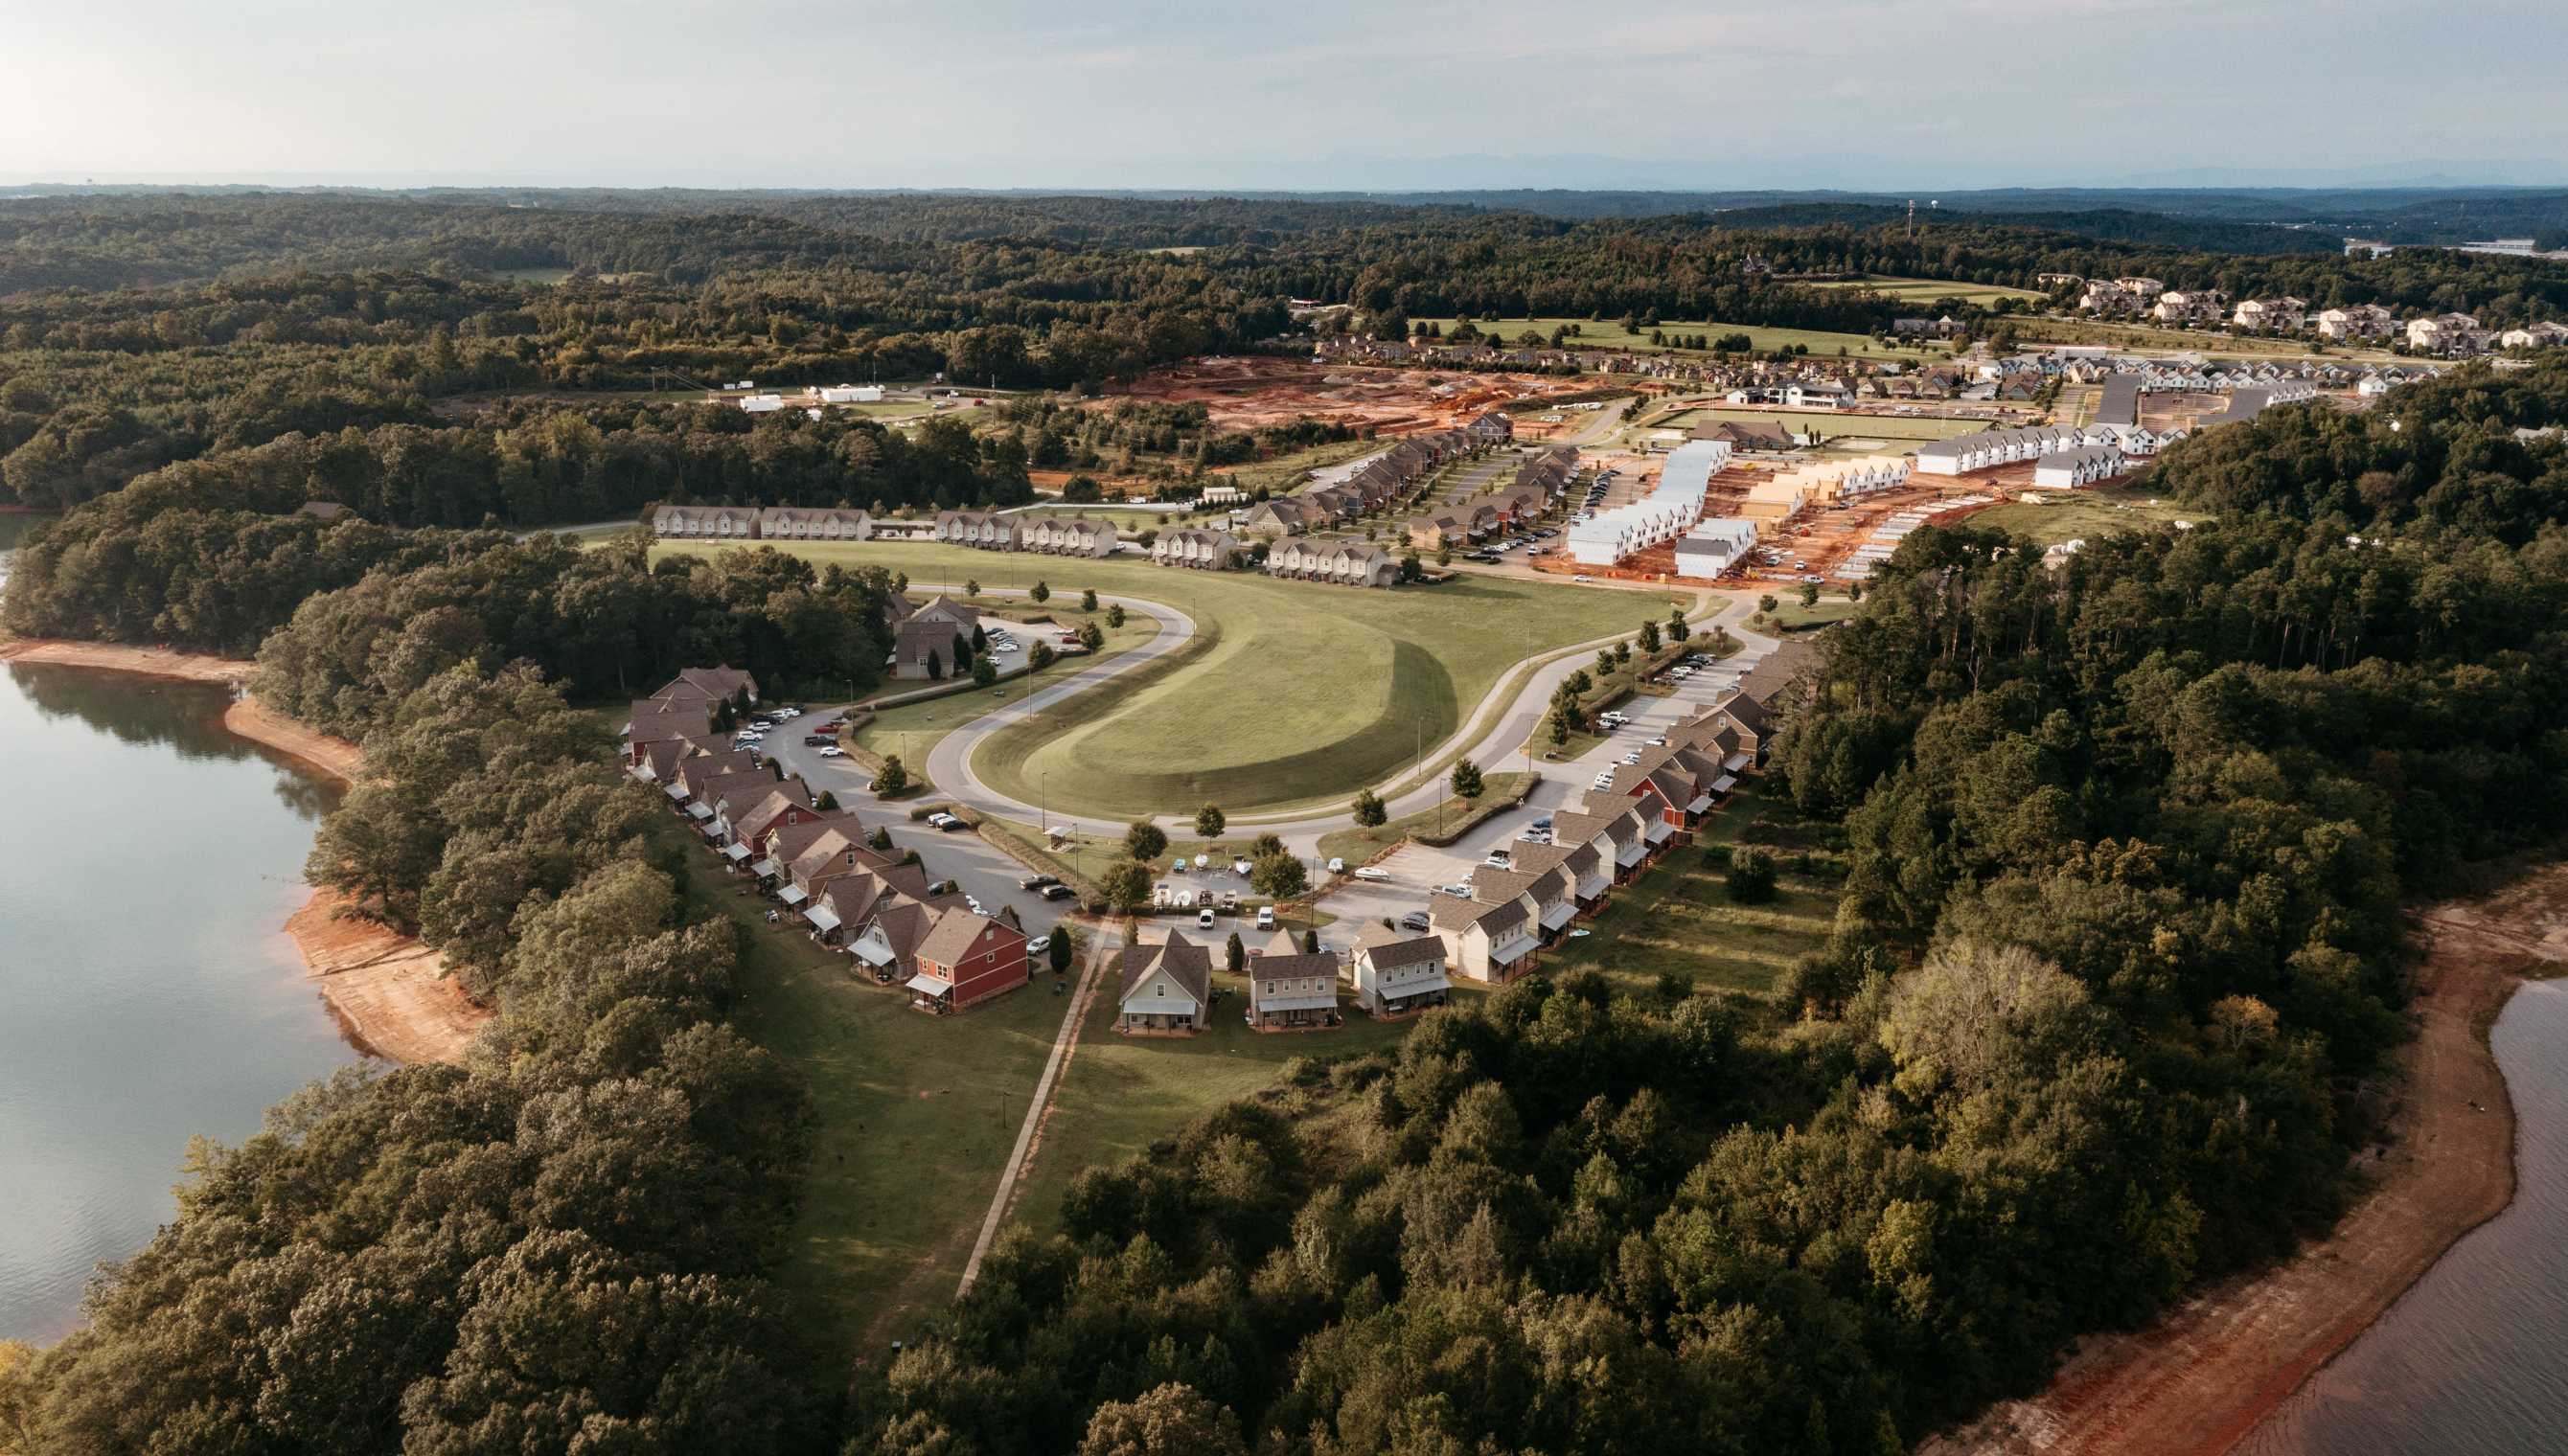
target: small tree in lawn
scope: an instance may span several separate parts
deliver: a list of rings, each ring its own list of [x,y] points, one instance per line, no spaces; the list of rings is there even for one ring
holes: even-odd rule
[[[1309,889],[1307,868],[1299,857],[1279,850],[1275,853],[1260,856],[1253,861],[1250,878],[1252,886],[1259,893],[1279,902],[1298,898]]]
[[[1073,933],[1068,924],[1059,926],[1051,933],[1049,945],[1046,952],[1050,969],[1056,977],[1064,976],[1071,967],[1074,956]]]
[[[1208,840],[1218,838],[1225,830],[1226,818],[1222,810],[1215,804],[1207,802],[1198,811],[1194,820],[1194,828],[1198,837]]]
[[[1616,661],[1613,650],[1608,647],[1598,650],[1597,663],[1598,676],[1611,676],[1616,670]]]
[[[1481,770],[1467,757],[1456,762],[1450,776],[1451,793],[1467,802],[1476,800],[1485,790],[1486,785]]]
[[[1769,902],[1775,898],[1776,867],[1772,856],[1764,850],[1750,849],[1735,853],[1726,881],[1727,892],[1733,900],[1746,904]]]
[[[1436,563],[1441,568],[1450,567],[1452,555],[1449,543],[1441,543],[1437,549]]]
[[[1029,653],[1029,662],[1032,669],[1038,671],[1048,667],[1057,660],[1057,652],[1048,644],[1038,642],[1032,646]]]
[[[1048,602],[1052,594],[1047,582],[1039,579],[1029,593],[1031,600],[1039,605]]]
[[[909,775],[900,757],[896,755],[886,755],[871,782],[871,790],[878,795],[889,796],[903,791],[909,786]]]
[[[1078,639],[1083,647],[1092,653],[1102,650],[1105,640],[1105,633],[1093,620],[1082,624],[1077,633]]]
[[[1259,833],[1252,842],[1249,852],[1249,858],[1254,859],[1285,853],[1285,846],[1279,836],[1271,832]]]
[[[1850,603],[1862,601],[1863,588],[1860,582],[1850,582],[1846,589],[1846,598]]]
[[[1369,828],[1379,827],[1387,822],[1388,814],[1386,805],[1379,795],[1369,789],[1360,790],[1353,804],[1352,815],[1358,826]]]
[[[1554,747],[1565,745],[1575,729],[1575,722],[1572,712],[1565,708],[1555,707],[1549,716],[1549,732]]]
[[[1316,929],[1310,929],[1305,931],[1302,941],[1302,949],[1304,954],[1319,954],[1321,950],[1321,945]]]
[[[980,657],[973,660],[971,671],[972,680],[976,686],[985,688],[994,685],[998,678],[998,671],[992,661],[986,657]]]
[[[1092,588],[1083,590],[1081,601],[1081,609],[1085,612],[1095,613],[1098,605],[1098,596],[1096,591]]]
[[[1617,643],[1613,649],[1613,655],[1617,669],[1629,664],[1632,654],[1631,644],[1627,641]]]
[[[1683,643],[1689,640],[1691,635],[1691,628],[1681,609],[1671,613],[1667,631],[1670,638],[1677,643]]]
[[[1134,820],[1128,825],[1124,841],[1127,854],[1135,860],[1146,861],[1154,860],[1168,848],[1168,842],[1163,831],[1147,819]]]
[[[1225,962],[1227,970],[1233,974],[1240,974],[1244,969],[1246,957],[1244,945],[1238,933],[1234,930],[1228,935],[1225,946]]]
[[[1770,615],[1778,609],[1779,604],[1776,598],[1770,594],[1764,594],[1759,598],[1759,611],[1761,615]]]
[[[893,590],[895,594],[906,594],[909,588],[909,578],[905,572],[897,572],[893,580]]]
[[[1100,887],[1111,905],[1126,909],[1136,908],[1148,901],[1152,882],[1148,868],[1135,860],[1120,861],[1106,872]]]
[[[980,594],[981,588],[976,578],[967,580],[965,587],[966,598],[976,598]]]
[[[1121,629],[1127,620],[1124,608],[1120,603],[1110,605],[1107,615],[1107,623],[1110,628]]]
[[[1659,626],[1655,619],[1648,619],[1641,624],[1639,639],[1641,650],[1645,653],[1655,652],[1659,647],[1661,642]]]

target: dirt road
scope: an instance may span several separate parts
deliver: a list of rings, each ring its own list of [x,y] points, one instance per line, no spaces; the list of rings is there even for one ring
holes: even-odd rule
[[[2426,949],[2411,1010],[2419,1034],[2401,1054],[2407,1073],[2388,1151],[2372,1166],[2375,1187],[2329,1237],[2268,1274],[2215,1287],[2140,1332],[2088,1338],[2038,1397],[1999,1406],[1972,1427],[1922,1445],[1921,1456],[1998,1453],[2008,1456],[2217,1456],[2231,1450],[2304,1381],[2357,1336],[2462,1235],[2502,1210],[2513,1194],[2513,1124],[2504,1082],[2486,1040],[2487,1029],[2525,972],[2568,969],[2568,866],[2553,865],[2483,900],[2434,905],[2415,920]]]

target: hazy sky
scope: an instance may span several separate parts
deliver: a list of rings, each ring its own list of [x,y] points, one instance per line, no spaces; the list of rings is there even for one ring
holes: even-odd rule
[[[0,182],[153,179],[859,186],[1434,187],[1438,186],[1907,187],[2205,179],[2363,181],[2439,172],[2458,180],[2568,181],[2568,2],[2549,0],[1723,0],[1716,3],[1332,0],[907,4],[852,0],[570,3],[130,0],[103,6],[0,0]]]

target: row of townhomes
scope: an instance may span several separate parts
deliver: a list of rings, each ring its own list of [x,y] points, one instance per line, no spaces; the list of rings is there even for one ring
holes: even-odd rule
[[[933,884],[915,856],[897,856],[849,810],[819,809],[802,782],[784,780],[752,750],[733,748],[710,728],[714,704],[741,691],[756,699],[756,686],[746,673],[721,668],[684,673],[652,698],[633,702],[624,748],[629,773],[658,787],[729,873],[750,879],[775,906],[770,918],[801,929],[819,945],[848,954],[859,975],[902,989],[915,1009],[936,1015],[957,1013],[1028,983],[1028,939],[1018,925],[974,912],[963,895]]]
[[[802,507],[660,504],[651,509],[648,522],[656,535],[666,538],[701,539],[840,540],[857,541],[871,539],[875,531],[872,517],[863,509]]]
[[[1350,991],[1357,1007],[1376,1019],[1398,1019],[1444,1004],[1455,979],[1495,988],[1523,975],[1576,924],[1599,913],[1611,894],[1692,835],[1760,758],[1784,696],[1803,693],[1818,663],[1815,646],[1787,642],[1744,676],[1735,694],[1676,729],[1571,808],[1553,814],[1552,843],[1512,845],[1509,868],[1476,867],[1468,895],[1439,893],[1430,901],[1425,932],[1369,925],[1344,956],[1305,952],[1284,932],[1262,947],[1248,947],[1246,1022],[1261,1029],[1314,1029],[1341,1023],[1340,996]],[[1119,1029],[1134,1035],[1189,1035],[1207,1025],[1214,1000],[1211,951],[1171,929],[1164,941],[1126,953],[1119,994]]]
[[[1233,570],[1246,563],[1250,549],[1229,531],[1218,528],[1176,528],[1161,532],[1151,543],[1150,556],[1152,564],[1201,570]]]
[[[1402,437],[1381,453],[1369,458],[1339,481],[1260,502],[1249,510],[1239,529],[1249,537],[1271,540],[1334,526],[1381,507],[1409,492],[1430,471],[1450,460],[1480,453],[1511,438],[1512,425],[1500,414],[1494,427],[1483,428],[1481,420],[1461,429]]]
[[[2081,309],[2101,315],[2144,316],[2163,323],[2199,326],[2226,325],[2234,331],[2264,335],[2310,335],[2336,342],[2399,342],[2415,352],[2440,355],[2470,355],[2497,349],[2546,348],[2568,343],[2568,325],[2545,321],[2501,332],[2482,327],[2475,315],[2448,313],[2402,319],[2390,309],[2372,303],[2337,306],[2313,311],[2308,300],[2287,295],[2233,299],[2218,289],[2173,290],[2151,277],[2084,280]]]
[[[1400,564],[1384,550],[1360,542],[1288,540],[1270,550],[1264,567],[1268,576],[1363,587],[1391,587],[1399,584]]]
[[[1484,494],[1435,510],[1412,520],[1408,527],[1408,543],[1420,549],[1464,546],[1549,513],[1568,489],[1577,467],[1577,450],[1569,446],[1555,446],[1539,451],[1520,464],[1508,482]]]
[[[1066,517],[1042,513],[1015,513],[951,510],[938,512],[933,539],[940,543],[969,546],[987,550],[1033,552],[1104,558],[1118,549],[1119,535],[1111,522],[1083,517]]]

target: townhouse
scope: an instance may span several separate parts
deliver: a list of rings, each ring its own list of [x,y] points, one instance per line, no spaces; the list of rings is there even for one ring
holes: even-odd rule
[[[2483,346],[2486,337],[2475,317],[2455,312],[2411,320],[2406,325],[2406,343],[2411,350],[2439,354],[2464,354],[2474,352]]]
[[[869,514],[861,509],[776,506],[759,511],[758,536],[770,540],[858,541],[872,539],[873,523]]]
[[[2334,341],[2386,339],[2398,331],[2397,321],[2389,309],[2377,305],[2360,304],[2325,309],[2317,316],[2316,330],[2321,337]]]
[[[2289,296],[2243,299],[2231,314],[2232,328],[2267,333],[2298,331],[2303,325],[2307,307],[2307,300]]]
[[[1642,499],[1603,511],[1570,526],[1566,539],[1568,554],[1579,564],[1609,566],[1634,553],[1679,538],[1701,518],[1711,477],[1729,465],[1732,446],[1721,440],[1690,440],[1668,454],[1652,490]]]
[[[744,670],[734,670],[725,665],[713,668],[691,668],[682,671],[653,695],[655,701],[674,703],[697,702],[710,706],[713,702],[743,698],[753,706],[759,702],[758,684],[754,676]]]
[[[653,510],[650,517],[651,527],[658,537],[673,539],[750,540],[759,538],[760,510],[755,507],[662,504]]]
[[[1465,428],[1465,432],[1474,441],[1489,445],[1502,444],[1512,440],[1514,434],[1512,418],[1502,412],[1492,411],[1476,417]]]
[[[1277,944],[1265,951],[1249,953],[1244,969],[1249,983],[1246,1023],[1261,1031],[1325,1028],[1342,1024],[1338,1005],[1338,960],[1332,953],[1305,953],[1292,946],[1289,934],[1278,931]]]
[[[1647,825],[1638,806],[1590,797],[1579,810],[1562,809],[1554,812],[1553,838],[1556,845],[1591,845],[1604,861],[1600,866],[1613,884],[1626,883],[1642,869],[1650,851],[1646,838]]]
[[[1154,565],[1205,570],[1228,570],[1244,561],[1246,549],[1239,540],[1227,531],[1213,528],[1180,528],[1163,532],[1150,545],[1150,559]]]
[[[825,947],[842,948],[865,933],[879,915],[907,902],[928,905],[932,899],[923,869],[916,865],[895,864],[862,869],[830,879],[801,912],[814,940]],[[905,969],[905,958],[876,970]]]
[[[1521,893],[1495,903],[1440,893],[1431,899],[1429,910],[1432,931],[1443,941],[1450,974],[1492,986],[1507,984],[1531,969],[1540,944],[1538,910],[1532,896]]]
[[[1568,893],[1577,919],[1594,915],[1614,883],[1612,840],[1601,832],[1571,841],[1561,837],[1557,812],[1554,816],[1553,842],[1546,844],[1525,844],[1516,848],[1512,860],[1517,869],[1544,875],[1557,869],[1567,877]]]
[[[2568,325],[2546,321],[2507,331],[2498,336],[2498,346],[2504,348],[2544,348],[2568,345]]]
[[[1360,931],[1349,961],[1356,1004],[1375,1019],[1398,1019],[1446,1004],[1450,990],[1444,939],[1434,934],[1415,935],[1375,923]]]
[[[1300,534],[1326,523],[1330,517],[1327,511],[1301,496],[1274,496],[1252,507],[1241,524],[1241,531],[1249,536],[1272,540]]]
[[[1531,900],[1536,940],[1549,946],[1578,915],[1580,908],[1575,892],[1575,877],[1557,862],[1537,869],[1525,865],[1503,870],[1484,864],[1474,868],[1471,880],[1473,900],[1498,905],[1521,897]]]
[[[1288,541],[1270,552],[1265,567],[1268,576],[1365,587],[1390,587],[1398,583],[1400,564],[1380,549],[1359,543]]]
[[[1207,952],[1172,929],[1161,944],[1126,949],[1118,995],[1118,1030],[1126,1034],[1161,1035],[1193,1034],[1206,1023],[1211,1003],[1210,960]]]
[[[957,1013],[1027,984],[1029,977],[1028,938],[1017,928],[958,906],[937,913],[910,959],[915,971],[905,985],[915,1009],[938,1015]]]
[[[948,597],[937,596],[906,614],[894,628],[893,676],[897,679],[930,679],[940,677],[966,660],[981,623],[976,609]]]
[[[947,510],[937,513],[932,539],[939,543],[987,550],[1008,551],[1019,549],[1018,540],[1021,522],[1018,517],[998,512]]]
[[[2106,442],[2075,446],[2043,454],[2037,458],[2033,484],[2040,488],[2068,489],[2085,487],[2123,473],[2129,467],[2123,452],[2117,443]]]
[[[1097,558],[1112,555],[1118,547],[1119,539],[1116,529],[1111,523],[1082,517],[1064,517],[1046,514],[1031,514],[1024,519],[1017,529],[1015,549],[1039,553]]]

